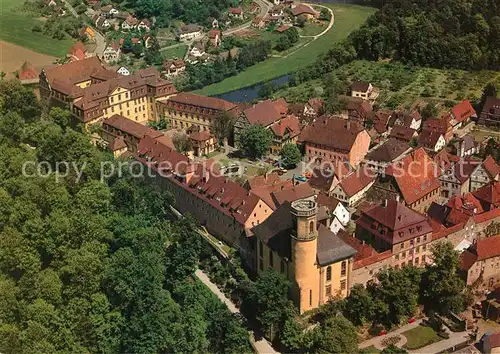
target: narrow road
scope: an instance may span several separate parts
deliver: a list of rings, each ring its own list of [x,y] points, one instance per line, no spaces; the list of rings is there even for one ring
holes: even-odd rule
[[[373,346],[378,349],[382,350],[384,347],[382,344],[382,342],[385,338],[400,334],[414,328],[418,327],[422,321],[422,319],[419,319],[413,323],[405,325],[401,327],[394,331],[392,331],[382,336],[378,336],[371,339],[365,341],[359,344],[359,348],[362,349],[368,347]],[[399,347],[403,342],[395,344]]]
[[[226,305],[231,313],[240,313],[238,309],[234,305],[218,288],[214,283],[212,283],[208,276],[202,271],[198,269],[195,273],[199,280],[203,282],[212,292],[215,295]],[[256,340],[256,336],[254,331],[253,337],[254,341],[254,346],[259,354],[273,354],[277,353],[267,341],[263,338]]]
[[[70,3],[66,0],[62,0],[64,3],[67,9],[71,12],[74,17],[79,18],[79,15],[78,14]]]
[[[273,6],[269,1],[265,0],[254,0],[259,6],[260,10],[258,16],[264,18],[268,13],[271,7]],[[252,22],[253,21],[249,21],[237,27],[236,27],[223,31],[223,36],[231,35],[237,32],[247,28],[251,26]]]

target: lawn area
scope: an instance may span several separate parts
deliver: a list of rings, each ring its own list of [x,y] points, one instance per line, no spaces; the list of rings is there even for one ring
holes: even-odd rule
[[[36,18],[29,17],[20,12],[15,12],[14,9],[23,3],[18,0],[0,0],[0,39],[23,47],[41,53],[53,56],[60,57],[65,56],[74,41],[71,39],[58,40],[42,34],[33,32],[32,29],[34,25],[43,25],[42,21]]]
[[[443,339],[437,335],[437,334],[432,328],[424,326],[419,326],[402,333],[407,339],[407,342],[404,347],[409,350],[415,350],[439,341]]]
[[[331,29],[324,35],[313,41],[293,54],[285,58],[271,58],[263,62],[257,64],[234,76],[196,91],[197,93],[207,95],[216,95],[252,85],[288,74],[306,66],[314,62],[319,55],[325,52],[330,48],[332,43],[340,41],[346,38],[350,32],[357,28],[372,14],[377,10],[373,8],[355,5],[333,4],[324,5],[329,6],[334,12],[335,18],[335,22]]]
[[[380,353],[380,350],[376,348],[376,347],[372,345],[373,346],[371,346],[364,348],[365,352],[371,354],[376,354]]]
[[[172,59],[174,58],[183,59],[188,49],[188,45],[182,45],[180,46],[163,50],[160,50],[162,55],[165,59]]]
[[[299,35],[306,36],[314,36],[319,34],[327,28],[328,22],[322,22],[320,23],[309,23],[304,26],[304,27],[299,29]]]

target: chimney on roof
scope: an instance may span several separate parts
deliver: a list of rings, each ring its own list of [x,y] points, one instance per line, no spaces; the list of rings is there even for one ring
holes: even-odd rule
[[[351,124],[350,120],[347,120],[347,122],[346,126],[347,130],[350,130],[351,128]]]
[[[383,199],[381,204],[383,207],[387,207],[388,200],[387,199]]]
[[[398,194],[397,193],[395,198],[396,202],[398,202],[399,204],[400,200],[400,195]]]

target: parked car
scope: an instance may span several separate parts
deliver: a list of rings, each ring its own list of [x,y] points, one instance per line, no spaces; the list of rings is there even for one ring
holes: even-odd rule
[[[295,180],[297,180],[301,182],[306,182],[307,180],[307,178],[305,176],[301,175],[299,176],[295,176]]]

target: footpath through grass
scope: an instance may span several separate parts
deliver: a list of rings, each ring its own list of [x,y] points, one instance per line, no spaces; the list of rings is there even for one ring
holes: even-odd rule
[[[286,58],[271,58],[263,62],[257,64],[234,76],[196,91],[198,93],[204,95],[212,95],[219,94],[235,90],[279,77],[298,70],[314,62],[319,55],[327,51],[331,47],[333,43],[345,39],[352,31],[360,26],[377,9],[355,5],[330,4],[324,4],[333,10],[335,18],[334,24],[330,30],[322,36],[317,39]]]
[[[23,47],[37,52],[58,57],[64,57],[74,41],[70,39],[58,40],[42,34],[38,33],[32,31],[33,26],[38,25],[42,26],[43,22],[39,19],[30,17],[17,10],[22,6],[23,0],[0,0],[0,39]]]

